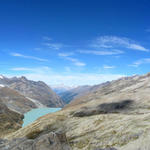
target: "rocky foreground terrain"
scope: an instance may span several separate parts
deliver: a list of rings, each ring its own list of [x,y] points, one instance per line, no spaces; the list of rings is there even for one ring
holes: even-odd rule
[[[117,80],[100,85],[97,85],[92,91],[87,94],[80,97],[74,100],[67,106],[60,111],[55,113],[46,115],[38,119],[30,125],[29,125],[14,132],[5,136],[6,141],[3,139],[0,145],[2,148],[2,150],[8,150],[11,148],[17,147],[17,143],[21,140],[26,143],[27,142],[30,146],[23,149],[30,150],[33,148],[36,150],[57,150],[57,148],[52,147],[58,142],[62,150],[64,145],[68,148],[65,149],[80,150],[150,150],[150,83],[150,74],[145,74],[147,75],[139,76],[125,77]],[[56,143],[51,136],[53,132],[53,137],[57,137],[56,133],[60,133],[64,138],[62,143],[59,139]],[[35,144],[40,145],[35,148]]]
[[[4,104],[1,98],[0,99],[0,135],[4,135],[3,136],[7,134],[15,131],[19,129],[20,128],[21,128],[23,121],[22,122],[23,118],[23,115],[22,115],[11,110]]]

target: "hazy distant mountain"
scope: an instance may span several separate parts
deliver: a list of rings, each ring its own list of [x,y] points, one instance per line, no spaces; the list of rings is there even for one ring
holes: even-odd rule
[[[54,90],[52,91],[54,91],[59,95],[60,94],[70,90],[76,87],[74,86],[66,86],[63,84],[59,84],[61,85],[54,85],[50,87]]]
[[[41,81],[36,82],[34,81],[28,80],[27,78],[23,77],[16,78],[18,77],[9,78],[2,76],[0,76],[0,85],[2,86],[6,86],[12,89],[17,91],[26,97],[30,99],[30,101],[34,102],[37,101],[42,104],[49,107],[63,107],[64,105],[63,101],[61,99],[56,93],[52,91],[50,87],[43,82]]]
[[[60,93],[59,94],[59,95],[64,102],[67,103],[68,103],[74,99],[83,95],[89,92],[89,91],[93,89],[90,89],[93,87],[91,86],[86,85],[84,86],[79,86],[75,88],[73,88],[64,92]]]

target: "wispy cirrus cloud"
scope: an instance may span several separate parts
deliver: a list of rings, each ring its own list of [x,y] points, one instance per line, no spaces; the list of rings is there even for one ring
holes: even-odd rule
[[[79,53],[87,54],[100,55],[114,55],[123,54],[124,52],[125,51],[117,50],[78,50]]]
[[[43,43],[43,45],[48,46],[46,47],[58,50],[64,46],[63,44],[59,43]]]
[[[74,55],[74,53],[72,52],[68,52],[70,53],[58,53],[58,56],[62,57],[66,57]]]
[[[95,40],[94,40],[90,46],[97,48],[119,48],[117,47],[121,48],[120,47],[129,49],[134,50],[140,51],[149,52],[150,50],[141,45],[134,41],[130,39],[125,37],[111,36],[103,36],[99,37]]]
[[[9,70],[18,71],[32,71],[34,69],[22,67],[15,67],[17,68],[12,68]]]
[[[46,66],[40,66],[42,67],[37,67],[33,68],[29,67],[18,67],[10,68],[10,70],[15,71],[21,71],[19,72],[25,71],[30,72],[39,73],[52,72],[52,69],[50,67]]]
[[[19,57],[29,59],[40,61],[47,62],[45,61],[49,61],[47,59],[39,58],[40,57],[29,56],[18,53],[10,53],[11,56],[15,57]]]
[[[45,42],[43,42],[43,45],[47,46],[49,48],[53,49],[58,50],[66,45],[63,45],[65,44],[54,42],[51,40],[53,39],[47,36],[44,36],[42,37]]]
[[[75,58],[69,57],[65,57],[65,59],[70,61],[73,62],[74,65],[79,66],[84,66],[87,65],[83,62],[82,62]]]
[[[75,54],[71,52],[72,53],[58,53],[58,56],[62,57],[64,59],[71,61],[74,65],[79,66],[84,66],[87,65],[83,62],[82,62],[76,58],[69,57]]]
[[[150,64],[150,58],[143,58],[145,59],[141,59],[134,62],[134,63],[130,65],[128,66],[137,67],[143,64]]]
[[[114,66],[104,65],[103,68],[106,69],[113,69],[117,67],[115,66]]]

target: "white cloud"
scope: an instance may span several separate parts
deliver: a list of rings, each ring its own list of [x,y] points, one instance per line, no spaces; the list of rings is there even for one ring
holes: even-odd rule
[[[69,57],[64,57],[65,59],[70,61],[73,62],[74,65],[79,66],[85,66],[86,64],[82,62],[75,58]]]
[[[10,55],[15,57],[19,57],[23,58],[36,60],[41,61],[49,61],[47,59],[39,58],[40,57],[29,56],[18,53],[11,53]]]
[[[128,48],[137,50],[141,51],[145,51],[148,52],[149,50],[140,45],[134,44],[130,44],[128,47]]]
[[[47,48],[50,48],[58,50],[64,46],[63,44],[59,43],[46,43],[42,44],[49,47]]]
[[[99,37],[94,41],[93,42],[91,45],[93,47],[100,48],[104,47],[102,48],[113,48],[122,47],[134,50],[141,51],[149,52],[149,49],[148,49],[134,41],[128,38],[113,36],[102,36],[100,37]]]
[[[114,80],[124,76],[125,75],[115,74],[98,74],[82,73],[76,74],[78,73],[73,74],[69,73],[67,74],[62,73],[62,74],[55,72],[52,71],[51,68],[44,66],[45,67],[33,68],[26,68],[29,70],[33,70],[29,73],[26,73],[22,74],[21,72],[21,75],[26,76],[28,79],[37,81],[41,80],[50,85],[55,85],[62,84],[70,86],[87,85],[93,85],[102,83],[108,81]],[[18,69],[17,72],[18,73],[19,73]],[[19,71],[22,72],[22,70]],[[19,77],[19,74],[18,75]]]
[[[11,68],[11,70],[16,71],[32,71],[32,69],[30,68],[19,67],[17,68]]]
[[[103,68],[106,69],[113,69],[117,67],[113,66],[104,65]]]
[[[42,66],[42,67],[33,68],[25,67],[20,67],[12,68],[9,70],[16,71],[28,71],[36,73],[44,73],[48,71],[49,72],[51,72],[52,71],[50,67],[46,66]]]
[[[80,50],[78,51],[79,53],[88,54],[101,55],[116,55],[124,53],[123,51],[119,50],[100,50],[102,51],[94,50]]]
[[[69,57],[72,55],[74,55],[74,53],[60,53],[57,55],[67,60],[71,61],[74,65],[79,66],[84,66],[87,65],[83,62],[82,62],[79,60],[75,58]]]
[[[74,55],[74,53],[72,52],[68,53],[58,53],[58,56],[62,57],[66,57]]]
[[[143,58],[145,59],[141,59],[136,61],[132,64],[128,66],[137,67],[143,64],[149,64],[150,62],[150,58]]]
[[[69,75],[61,75],[57,74],[53,75],[49,75],[43,74],[45,75],[39,74],[26,74],[25,77],[26,75],[29,79],[36,80],[34,79],[42,80],[46,82],[51,85],[62,84],[62,83],[69,86],[84,85],[88,85],[86,84],[90,85],[99,84],[104,82],[113,80],[117,79],[121,77],[123,77],[123,75],[113,74],[85,74]]]

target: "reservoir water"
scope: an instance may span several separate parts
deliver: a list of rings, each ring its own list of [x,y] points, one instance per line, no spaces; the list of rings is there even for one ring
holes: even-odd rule
[[[23,124],[22,127],[24,127],[28,125],[40,117],[49,113],[51,113],[61,110],[61,108],[35,108],[37,109],[32,109],[32,110],[24,114]]]

